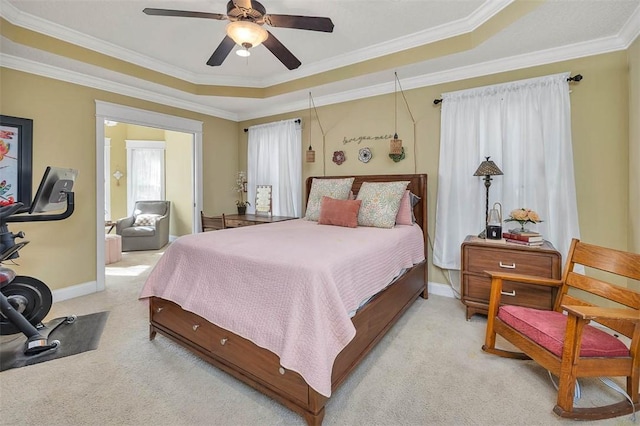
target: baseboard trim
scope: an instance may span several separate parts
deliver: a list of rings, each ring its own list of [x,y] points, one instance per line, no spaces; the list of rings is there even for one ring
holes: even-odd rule
[[[70,299],[95,293],[98,291],[96,281],[88,282],[67,287],[55,290],[52,291],[53,301],[54,303]]]
[[[428,292],[435,295],[453,298],[455,298],[455,294],[452,288],[448,284],[444,284],[435,282],[428,282]]]

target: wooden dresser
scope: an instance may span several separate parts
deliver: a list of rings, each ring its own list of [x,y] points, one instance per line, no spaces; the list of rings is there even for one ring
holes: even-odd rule
[[[487,314],[491,283],[491,278],[483,271],[504,271],[555,279],[561,278],[562,263],[560,254],[547,240],[541,247],[531,247],[501,242],[491,242],[472,236],[467,236],[461,247],[462,270],[461,272],[462,302],[466,307],[466,315],[467,321],[474,313]],[[505,281],[502,294],[501,303],[506,304],[540,308],[551,309],[555,295],[555,289],[541,287],[507,281]]]
[[[266,215],[244,214],[240,215],[237,214],[233,215],[225,215],[225,224],[227,228],[235,228],[239,227],[257,225],[261,224],[278,222],[282,221],[295,219],[295,217],[276,216]]]

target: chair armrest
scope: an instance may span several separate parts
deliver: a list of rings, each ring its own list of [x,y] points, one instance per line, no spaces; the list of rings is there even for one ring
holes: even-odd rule
[[[519,282],[522,283],[539,285],[553,287],[559,287],[563,284],[561,280],[544,278],[534,276],[519,274],[510,273],[498,271],[484,271],[493,279],[495,278],[499,279]]]
[[[526,275],[510,273],[499,271],[485,271],[491,278],[491,285],[488,312],[488,317],[491,318],[497,315],[500,304],[501,294],[504,280],[512,281],[521,283],[538,285],[550,287],[560,287],[563,281],[559,280],[549,279]]]
[[[134,216],[131,216],[123,218],[117,220],[116,225],[116,234],[120,235],[122,230],[125,228],[131,227],[133,224],[135,220]]]
[[[609,319],[616,320],[626,320],[636,322],[640,322],[640,314],[637,310],[622,308],[610,308],[594,306],[566,305],[562,305],[562,308],[569,313],[585,320]]]

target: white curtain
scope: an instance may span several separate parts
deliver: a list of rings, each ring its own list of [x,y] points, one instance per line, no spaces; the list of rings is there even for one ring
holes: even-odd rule
[[[151,200],[164,200],[165,196],[165,144],[161,141],[132,141],[126,140],[127,156],[127,169],[128,173],[127,182],[127,190],[128,212],[132,213],[136,201]]]
[[[488,155],[503,172],[503,176],[493,176],[490,188],[489,210],[497,201],[503,206],[503,220],[507,218],[510,211],[519,208],[529,208],[538,212],[543,222],[536,225],[527,227],[538,231],[562,254],[564,263],[572,237],[579,238],[579,231],[572,151],[569,89],[567,80],[569,72],[539,78],[443,94],[442,98],[440,151],[433,264],[445,269],[461,269],[460,246],[467,235],[477,235],[484,229],[486,192],[483,177],[472,176],[480,164]],[[519,227],[518,222],[503,222],[503,230]]]
[[[294,119],[249,127],[248,143],[247,198],[251,204],[247,210],[249,212],[255,212],[255,205],[256,185],[272,185],[272,197],[273,215],[279,216],[300,217],[301,213],[302,182],[301,165],[301,127]]]

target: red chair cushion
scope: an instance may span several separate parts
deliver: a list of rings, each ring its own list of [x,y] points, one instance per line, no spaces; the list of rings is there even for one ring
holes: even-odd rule
[[[502,321],[559,357],[561,358],[566,329],[567,316],[559,312],[553,311],[547,311],[524,307],[508,305],[504,305],[499,308],[498,316]],[[630,353],[626,345],[615,337],[590,325],[584,327],[580,357],[629,357]]]

